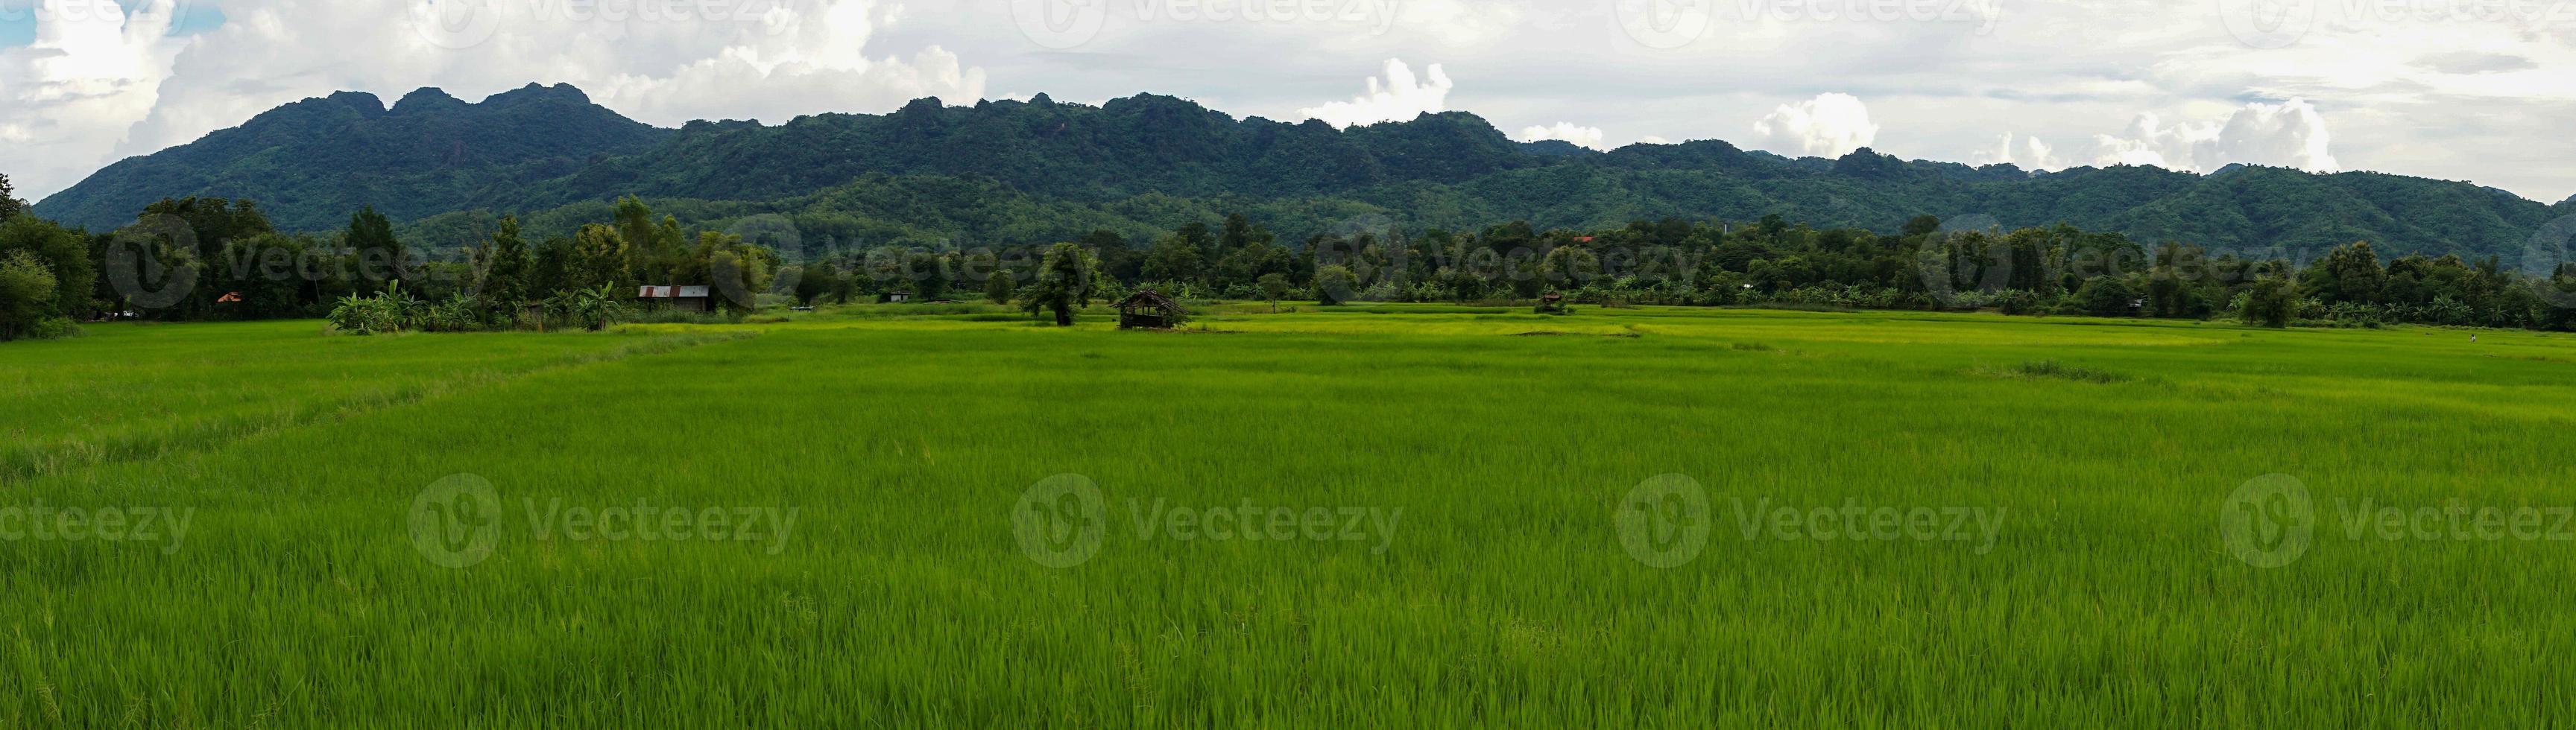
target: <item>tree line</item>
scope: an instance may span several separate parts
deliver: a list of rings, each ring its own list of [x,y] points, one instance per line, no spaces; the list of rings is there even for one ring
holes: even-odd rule
[[[2506,267],[2497,260],[2411,255],[2385,260],[2365,241],[2338,247],[2313,262],[2210,251],[2184,243],[2143,244],[2121,234],[2057,226],[2004,230],[1917,216],[1895,233],[1794,224],[1775,214],[1753,221],[1642,220],[1610,231],[1541,230],[1517,221],[1473,231],[1406,231],[1364,220],[1290,244],[1238,213],[1135,240],[1107,230],[1040,246],[870,246],[827,240],[809,250],[789,223],[696,230],[630,196],[614,202],[607,219],[531,242],[514,217],[497,216],[466,245],[435,257],[400,240],[386,216],[366,207],[334,234],[280,233],[254,201],[183,197],[151,204],[127,227],[95,234],[28,216],[0,182],[0,339],[66,334],[75,320],[123,317],[180,321],[322,317],[346,331],[498,329],[535,326],[596,328],[635,315],[638,285],[708,286],[719,317],[756,312],[765,294],[807,306],[905,296],[914,301],[983,298],[1067,323],[1089,304],[1150,287],[1179,299],[1517,303],[1555,294],[1575,303],[1997,311],[2006,314],[2204,319],[2226,317],[2269,326],[2421,324],[2567,330],[2576,327],[2576,265]]]
[[[1857,228],[1814,229],[1774,215],[1748,222],[1663,219],[1606,231],[1538,230],[1520,221],[1462,233],[1433,229],[1415,233],[1365,226],[1288,245],[1239,214],[1214,225],[1192,223],[1145,242],[1101,230],[1072,243],[1088,257],[1104,299],[1148,286],[1183,299],[1516,303],[1556,293],[1573,302],[1601,305],[1785,306],[1912,310],[1989,310],[2014,315],[2076,315],[2186,319],[2233,318],[2260,325],[2374,326],[2403,323],[2557,330],[2576,328],[2576,264],[2548,262],[2540,276],[2486,258],[2410,255],[2384,260],[2367,241],[2340,246],[2314,262],[2226,253],[2172,241],[2149,247],[2122,234],[2058,226],[2015,229],[1948,226],[1933,216],[1918,216],[1893,235]],[[804,303],[902,290],[924,300],[952,296],[980,285],[986,298],[1007,302],[1029,256],[979,249],[882,248],[821,256],[806,265],[795,298]]]

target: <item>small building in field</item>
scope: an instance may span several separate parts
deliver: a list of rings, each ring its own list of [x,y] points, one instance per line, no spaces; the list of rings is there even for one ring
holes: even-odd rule
[[[1169,329],[1180,323],[1188,313],[1175,301],[1153,289],[1141,289],[1115,304],[1120,316],[1119,328],[1124,329]]]
[[[1533,310],[1537,313],[1546,314],[1564,314],[1568,311],[1564,303],[1564,294],[1550,290],[1542,296],[1539,305]]]
[[[890,291],[880,295],[879,300],[880,303],[906,303],[910,301],[912,297],[912,293],[908,291]]]
[[[639,287],[638,300],[642,305],[665,307],[681,311],[700,312],[712,312],[711,286],[646,285]]]

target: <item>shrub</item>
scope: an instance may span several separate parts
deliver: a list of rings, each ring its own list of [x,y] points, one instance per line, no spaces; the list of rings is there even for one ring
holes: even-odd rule
[[[2054,360],[2044,360],[2020,363],[2005,370],[2001,374],[2009,376],[2060,379],[2101,384],[2117,383],[2129,380],[2128,376],[2112,372],[2064,364]]]
[[[2124,282],[2114,277],[2105,276],[2094,278],[2085,282],[2075,297],[2085,313],[2102,317],[2127,317],[2134,315],[2137,293]]]
[[[397,333],[412,327],[427,317],[421,305],[401,290],[401,282],[395,281],[385,291],[365,298],[354,294],[343,297],[326,317],[329,328],[335,331],[361,335]]]
[[[2038,313],[2041,299],[2036,293],[2018,289],[2007,289],[1996,293],[1994,303],[2001,313],[2008,315],[2025,315]]]

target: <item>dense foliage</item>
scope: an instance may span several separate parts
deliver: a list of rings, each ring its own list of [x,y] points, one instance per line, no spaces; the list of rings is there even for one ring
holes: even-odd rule
[[[535,235],[569,235],[606,215],[615,198],[634,193],[686,225],[727,231],[751,221],[819,247],[1043,245],[1104,229],[1139,238],[1236,211],[1291,240],[1379,225],[1460,230],[1516,219],[1540,228],[1605,229],[1643,218],[1750,220],[1773,214],[1823,227],[1893,232],[1921,212],[2013,228],[2062,224],[2250,256],[2307,260],[2353,240],[2371,240],[2383,254],[2497,256],[2517,264],[2553,218],[2576,212],[2465,183],[2359,172],[2324,175],[2267,167],[2234,167],[2209,176],[2127,165],[2032,174],[2015,167],[1908,161],[1863,149],[1838,159],[1792,159],[1712,141],[1631,146],[1604,154],[1563,145],[1517,145],[1477,116],[1455,112],[1341,130],[1319,123],[1234,118],[1182,99],[1144,94],[1093,107],[1038,98],[952,107],[924,98],[887,115],[816,114],[773,127],[747,122],[694,122],[678,130],[652,129],[590,103],[576,89],[526,88],[471,105],[426,89],[385,110],[371,95],[343,94],[291,104],[187,146],[120,163],[39,205],[42,214],[101,230],[123,224],[127,212],[168,196],[254,197],[271,203],[282,230],[316,231],[338,226],[347,211],[374,204],[427,251],[470,246],[497,213],[519,214]]]
[[[21,215],[7,240],[31,253],[7,264],[13,323],[41,318],[32,302],[46,300],[52,317],[93,311],[163,319],[242,319],[326,316],[349,332],[576,326],[595,329],[630,313],[636,285],[707,285],[719,307],[738,316],[771,294],[809,306],[825,300],[983,298],[1068,323],[1088,304],[1149,286],[1181,299],[1451,302],[1526,302],[1554,292],[1574,304],[1754,305],[2204,319],[2230,317],[2265,325],[2375,326],[2393,323],[2567,329],[2576,310],[2576,266],[2508,267],[2497,257],[2384,255],[2376,242],[2347,242],[2306,263],[2171,242],[2149,245],[2125,234],[2062,225],[2005,229],[1982,217],[1950,222],[1919,214],[1883,233],[1864,227],[1817,227],[1773,214],[1750,220],[1663,218],[1598,229],[1541,228],[1523,220],[1471,230],[1409,229],[1381,221],[1287,243],[1249,213],[1198,218],[1176,211],[1170,229],[1053,231],[1044,245],[967,246],[935,238],[857,246],[867,237],[807,236],[800,232],[839,225],[828,217],[763,215],[730,219],[722,229],[695,226],[630,196],[530,227],[511,215],[481,220],[463,248],[418,248],[378,210],[362,207],[335,236],[279,233],[256,202],[191,198],[147,205],[135,225],[93,237]],[[1061,228],[1098,220],[1067,207]],[[37,270],[72,287],[50,286]]]
[[[638,285],[706,286],[718,294],[713,303],[730,313],[749,311],[779,264],[774,250],[719,231],[695,231],[631,198],[620,201],[607,222],[584,225],[577,233],[528,243],[516,218],[500,217],[472,246],[432,254],[409,245],[380,211],[368,206],[349,216],[346,229],[327,235],[279,232],[255,201],[188,198],[152,203],[128,226],[94,236],[23,215],[0,228],[0,257],[23,248],[56,263],[44,289],[60,291],[48,317],[225,320],[325,317],[340,331],[361,334],[564,326],[598,329],[633,313],[632,295]],[[0,297],[35,290],[24,264],[11,259]],[[11,332],[25,328],[12,306]]]
[[[51,338],[73,333],[73,320],[90,312],[98,269],[90,254],[86,235],[29,215],[19,214],[0,218],[0,341],[27,338]],[[0,178],[0,201],[9,201],[4,178]]]

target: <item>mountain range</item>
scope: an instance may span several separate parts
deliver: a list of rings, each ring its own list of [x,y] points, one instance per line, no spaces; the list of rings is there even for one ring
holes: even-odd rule
[[[1802,224],[1894,230],[1917,214],[2010,227],[2063,223],[2231,250],[2306,259],[2332,246],[2368,239],[2383,252],[2518,257],[2552,219],[2576,213],[2576,197],[2552,206],[2474,184],[2367,172],[2325,174],[2238,164],[2207,175],[2135,165],[2047,171],[1894,158],[1865,148],[1835,159],[1786,157],[1709,140],[1592,150],[1561,142],[1517,143],[1473,113],[1449,112],[1339,130],[1321,122],[1236,118],[1179,98],[1145,94],[1091,106],[1038,97],[952,106],[922,98],[888,114],[816,114],[775,126],[743,121],[694,121],[673,130],[640,123],[594,103],[576,87],[531,85],[469,104],[434,88],[414,91],[388,107],[375,95],[347,91],[287,104],[183,146],[120,161],[36,205],[38,215],[102,230],[127,224],[143,206],[166,197],[254,198],[284,230],[337,230],[359,206],[374,205],[428,247],[462,244],[498,213],[520,214],[539,235],[606,218],[608,201],[632,193],[695,225],[719,227],[771,219],[830,245],[1040,243],[1105,228],[1139,237],[1240,211],[1290,240],[1362,225],[1469,230],[1520,219],[1540,228],[1603,228],[1663,217],[1752,219],[1775,213]]]

